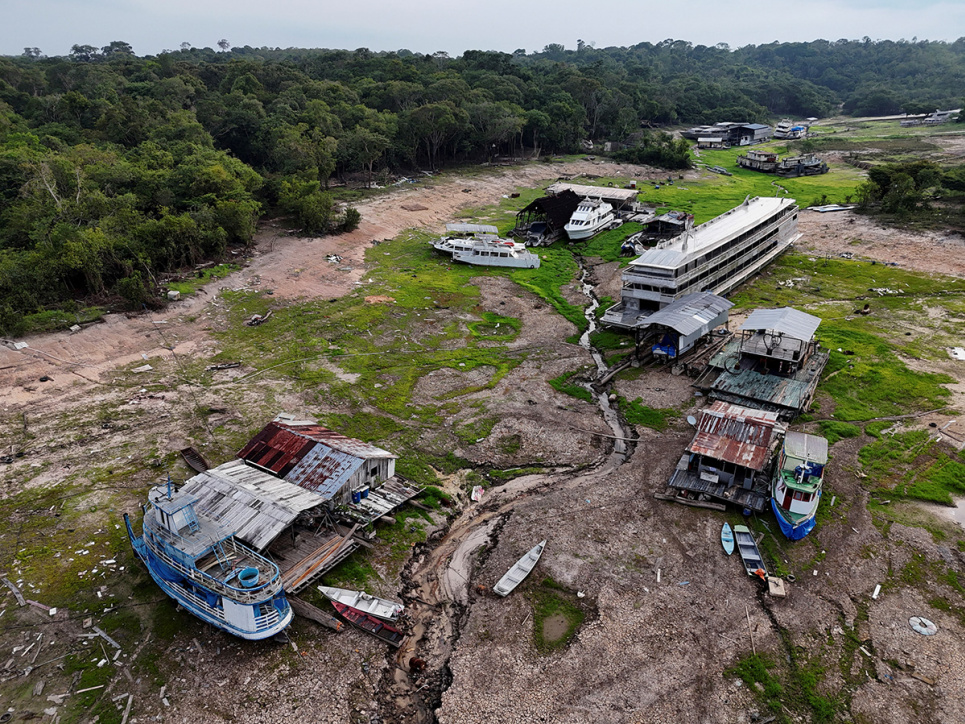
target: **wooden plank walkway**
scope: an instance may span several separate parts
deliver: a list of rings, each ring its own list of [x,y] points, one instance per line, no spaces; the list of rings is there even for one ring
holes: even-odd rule
[[[352,538],[359,525],[355,525],[344,537],[332,537],[290,566],[282,566],[282,578],[285,591],[290,594],[298,592],[306,587],[314,580],[335,566],[358,547],[358,543]]]

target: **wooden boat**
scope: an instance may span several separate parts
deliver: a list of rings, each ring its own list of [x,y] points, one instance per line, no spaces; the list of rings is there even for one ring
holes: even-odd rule
[[[799,540],[808,534],[816,525],[816,515],[821,498],[824,469],[828,461],[828,445],[825,438],[793,431],[787,432],[773,477],[771,505],[782,533],[791,540]]]
[[[735,545],[733,532],[729,523],[725,522],[722,527],[721,534],[721,543],[727,555],[731,555],[734,551]]]
[[[293,612],[286,598],[278,565],[238,542],[232,529],[221,522],[195,512],[198,497],[182,491],[176,493],[170,483],[150,489],[148,494],[149,506],[144,506],[143,530],[141,536],[135,535],[128,514],[124,514],[125,525],[134,551],[160,588],[192,614],[218,628],[245,639],[258,640],[272,637],[284,630],[293,619]]]
[[[747,574],[751,576],[757,575],[764,579],[768,576],[764,563],[752,534],[746,526],[738,525],[734,527],[734,534],[736,545],[742,559]]]
[[[180,450],[180,453],[185,462],[190,468],[199,473],[206,472],[209,468],[207,463],[198,451],[192,447],[187,447]]]
[[[357,609],[337,601],[331,601],[333,606],[342,618],[357,628],[378,638],[395,647],[399,647],[404,639],[404,633],[384,622]]]
[[[494,587],[494,592],[501,596],[506,596],[511,592],[528,576],[539,560],[545,547],[547,541],[543,540],[533,548],[513,565]]]
[[[318,590],[330,600],[342,603],[375,617],[390,622],[396,621],[404,608],[403,604],[393,601],[373,596],[364,592],[325,586],[318,586]]]

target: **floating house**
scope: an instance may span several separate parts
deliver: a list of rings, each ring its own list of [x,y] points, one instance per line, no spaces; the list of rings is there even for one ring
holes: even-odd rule
[[[733,303],[710,292],[701,292],[683,297],[646,318],[636,330],[637,342],[638,346],[647,346],[655,358],[664,361],[674,360],[694,348],[698,341],[708,335],[716,328],[726,324],[728,319],[728,310],[732,307]]]
[[[696,384],[712,398],[776,412],[787,420],[807,410],[813,398],[822,372],[828,361],[829,353],[821,348],[814,335],[820,323],[820,318],[791,308],[755,310],[739,328],[739,334],[710,359],[707,370]]]
[[[797,228],[798,207],[792,199],[772,197],[748,199],[727,212],[645,252],[625,269],[622,275],[621,301],[606,311],[602,320],[605,325],[633,331],[650,315],[685,295],[703,291],[724,295],[764,268],[800,237]]]
[[[786,430],[776,413],[746,408],[717,400],[711,406],[700,411],[696,423],[696,435],[680,459],[668,483],[670,487],[696,495],[703,495],[721,502],[733,504],[761,513],[770,502],[769,472],[778,442]]]

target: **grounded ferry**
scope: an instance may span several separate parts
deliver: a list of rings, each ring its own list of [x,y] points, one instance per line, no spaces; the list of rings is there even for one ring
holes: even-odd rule
[[[271,637],[285,629],[294,616],[284,593],[279,569],[274,563],[239,543],[231,530],[217,521],[195,513],[194,505],[198,500],[193,494],[174,492],[170,483],[153,488],[148,495],[150,506],[145,506],[142,536],[135,536],[128,515],[123,515],[134,552],[145,564],[151,576],[163,591],[200,619],[241,638],[254,640]]]
[[[797,228],[798,207],[793,199],[774,197],[748,197],[737,207],[645,252],[623,271],[621,301],[606,311],[602,322],[613,327],[632,330],[645,318],[683,296],[703,291],[724,295],[764,268],[800,237]]]

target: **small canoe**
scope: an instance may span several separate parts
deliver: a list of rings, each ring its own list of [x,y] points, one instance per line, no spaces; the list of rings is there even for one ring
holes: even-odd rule
[[[721,542],[726,554],[729,556],[734,552],[735,546],[733,532],[729,523],[725,522],[722,527],[721,534]]]
[[[180,450],[180,454],[187,465],[196,472],[201,473],[208,470],[209,466],[200,453],[192,447],[187,447]]]
[[[318,586],[318,590],[329,599],[352,607],[370,615],[386,621],[393,622],[397,620],[404,607],[401,603],[373,596],[364,592],[325,586]]]
[[[528,576],[539,560],[546,545],[547,540],[543,540],[533,548],[510,568],[508,572],[504,575],[494,587],[494,592],[501,596],[506,596],[511,592]]]
[[[747,527],[742,525],[738,525],[733,528],[736,545],[742,559],[747,574],[751,576],[757,575],[766,580],[767,574],[765,565],[753,536]]]
[[[332,601],[333,606],[342,618],[357,628],[398,648],[404,639],[404,635],[401,631],[378,619],[348,605]]]

